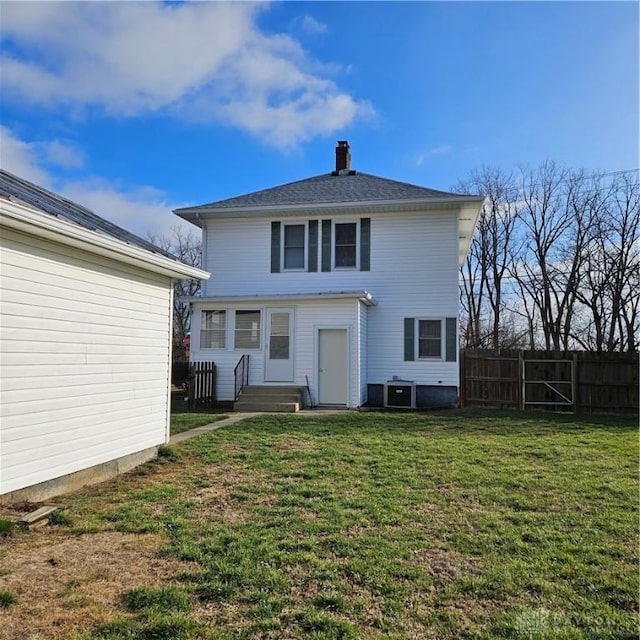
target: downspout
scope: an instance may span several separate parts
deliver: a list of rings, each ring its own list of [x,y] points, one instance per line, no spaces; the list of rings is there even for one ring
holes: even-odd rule
[[[166,388],[167,388],[167,407],[166,416],[165,439],[165,443],[169,443],[170,437],[171,411],[172,361],[173,347],[173,318],[174,296],[174,286],[175,280],[171,278],[169,288],[170,292],[169,299],[169,319],[168,336],[169,336],[167,353],[168,359],[168,366],[167,368],[168,376]]]

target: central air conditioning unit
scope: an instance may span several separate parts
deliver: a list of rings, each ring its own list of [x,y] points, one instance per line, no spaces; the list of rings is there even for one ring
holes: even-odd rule
[[[401,380],[396,377],[384,384],[384,406],[394,408],[415,408],[415,385],[412,381]]]

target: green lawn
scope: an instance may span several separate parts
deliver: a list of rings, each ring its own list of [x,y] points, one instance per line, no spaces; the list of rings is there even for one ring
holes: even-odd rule
[[[227,418],[228,416],[220,412],[215,413],[171,413],[170,435],[173,435]]]
[[[167,584],[122,590],[121,614],[82,637],[91,640],[158,639],[420,639],[425,638],[622,639],[638,638],[638,435],[635,421],[616,419],[575,419],[570,416],[449,412],[426,414],[351,413],[327,417],[267,416],[251,419],[188,441],[176,449],[179,457],[150,465],[144,471],[68,499],[76,533],[109,529],[163,535],[165,556],[190,562]]]

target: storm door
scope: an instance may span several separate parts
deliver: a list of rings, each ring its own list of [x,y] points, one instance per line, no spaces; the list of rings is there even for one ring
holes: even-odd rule
[[[294,373],[293,360],[293,326],[294,316],[293,309],[267,309],[266,316],[268,342],[267,340],[265,371],[265,382],[292,382]]]

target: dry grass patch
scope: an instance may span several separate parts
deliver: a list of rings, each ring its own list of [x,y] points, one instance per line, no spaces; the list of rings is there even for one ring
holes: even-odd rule
[[[306,451],[304,452],[314,451],[317,447],[307,439],[291,437],[289,438],[280,438],[276,444],[276,450],[281,451]]]
[[[161,536],[106,532],[73,536],[61,532],[41,531],[5,541],[0,548],[1,555],[0,570],[4,587],[16,595],[16,601],[10,608],[0,611],[0,635],[7,640],[44,640],[66,638],[113,618],[120,611],[120,598],[123,592],[134,587],[165,584],[180,572],[189,569],[191,565],[173,558],[161,557],[159,553],[162,542]]]

